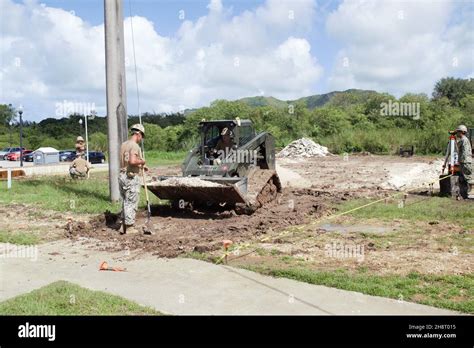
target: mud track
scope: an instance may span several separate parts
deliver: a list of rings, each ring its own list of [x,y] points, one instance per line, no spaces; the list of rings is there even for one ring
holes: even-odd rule
[[[142,249],[160,257],[174,257],[194,251],[204,252],[222,249],[222,240],[229,239],[235,243],[247,241],[272,233],[279,232],[289,226],[302,224],[312,219],[331,212],[334,203],[354,197],[358,193],[337,193],[311,189],[297,189],[285,188],[275,201],[268,203],[251,215],[238,215],[233,211],[197,211],[174,209],[168,206],[156,206],[152,207],[151,225],[154,231],[154,235],[124,235],[110,227],[116,219],[115,214],[105,214],[94,218],[88,222],[71,222],[66,227],[66,234],[69,238],[90,237],[98,239],[104,243],[96,246],[105,250],[111,250]],[[146,222],[143,212],[139,212],[137,226],[141,226]]]

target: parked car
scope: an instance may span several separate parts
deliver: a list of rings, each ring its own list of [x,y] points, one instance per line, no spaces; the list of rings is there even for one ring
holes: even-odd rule
[[[7,155],[13,152],[18,152],[22,149],[19,147],[8,147],[3,149],[0,152],[0,160],[7,160]],[[23,150],[25,150],[24,147]]]
[[[11,152],[7,155],[6,156],[7,160],[12,161],[19,161],[20,159],[21,151],[17,151],[15,152]],[[23,156],[27,154],[29,154],[33,152],[32,150],[23,150]]]
[[[33,162],[34,160],[34,151],[32,151],[26,154],[24,152],[23,157],[23,161],[28,162]]]
[[[61,162],[68,161],[68,155],[69,157],[72,154],[74,154],[75,157],[76,151],[74,150],[60,150],[59,153],[59,158]]]
[[[97,151],[95,152],[89,152],[89,161],[92,163],[105,163],[105,154],[102,152]]]
[[[89,162],[93,164],[96,163],[105,163],[105,154],[101,152],[97,151],[89,151]],[[73,161],[76,157],[76,152],[73,153],[67,156],[66,161]]]

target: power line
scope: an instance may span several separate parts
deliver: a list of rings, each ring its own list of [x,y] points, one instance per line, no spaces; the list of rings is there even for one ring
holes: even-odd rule
[[[136,58],[136,54],[134,37],[133,20],[133,16],[131,0],[129,0],[130,23],[131,31],[132,42],[133,58],[134,62],[135,80],[136,84],[137,104],[139,122],[142,126],[142,122],[140,106],[140,96],[139,89],[138,76]],[[141,146],[143,156],[143,158],[145,153],[143,140],[142,139]]]

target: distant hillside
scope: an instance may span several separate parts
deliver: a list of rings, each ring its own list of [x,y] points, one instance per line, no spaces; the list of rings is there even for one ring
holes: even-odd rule
[[[241,101],[247,104],[252,107],[270,106],[280,108],[286,108],[290,102],[277,99],[278,98],[270,97],[257,96],[255,97],[250,97],[239,99],[239,101]]]
[[[308,96],[293,100],[284,101],[273,97],[266,97],[260,96],[243,98],[239,100],[252,107],[267,106],[271,106],[281,108],[285,108],[292,104],[301,103],[309,109],[313,109],[324,105],[331,102],[335,98],[340,99],[345,98],[350,103],[358,103],[363,101],[370,95],[378,94],[377,92],[369,90],[349,89],[345,91],[335,91],[324,94]]]

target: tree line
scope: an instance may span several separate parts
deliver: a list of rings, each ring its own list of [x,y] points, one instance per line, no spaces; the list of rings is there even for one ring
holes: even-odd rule
[[[275,102],[276,98],[266,98],[272,101],[266,104],[261,97],[243,99],[236,101],[216,100],[211,105],[194,110],[185,115],[181,113],[169,114],[154,114],[146,113],[141,116],[147,131],[145,145],[146,150],[175,151],[189,150],[198,140],[197,124],[202,120],[227,119],[239,118],[252,120],[258,131],[268,131],[275,136],[277,147],[283,147],[293,140],[303,137],[308,137],[323,145],[328,146],[331,152],[335,153],[367,151],[374,153],[395,153],[400,145],[414,145],[417,153],[422,154],[444,153],[448,132],[461,123],[474,127],[474,79],[463,79],[448,77],[436,82],[431,98],[424,94],[407,94],[398,99],[389,94],[372,91],[349,90],[345,92],[327,94],[323,105],[311,107],[310,103],[311,97],[299,99],[293,102]],[[50,146],[60,149],[73,149],[76,135],[84,135],[84,126],[79,124],[80,115],[71,115],[62,119],[47,118],[39,122],[24,122],[24,142],[27,148],[35,149],[41,146]],[[0,147],[9,146],[10,137],[14,136],[14,145],[18,145],[18,121],[15,117],[15,111],[10,105],[0,105]],[[107,132],[106,117],[96,117],[88,122],[90,150],[107,151]],[[138,116],[129,116],[129,124],[138,123]]]

